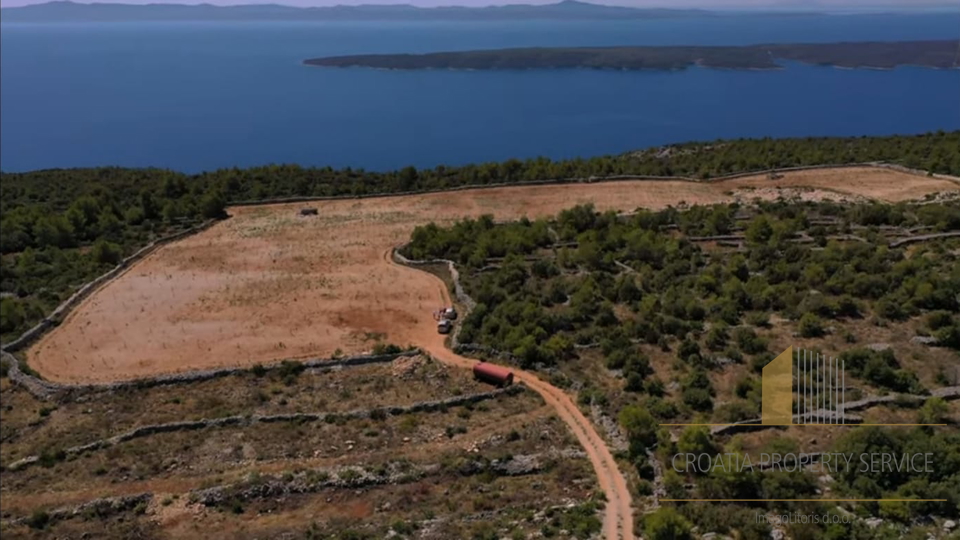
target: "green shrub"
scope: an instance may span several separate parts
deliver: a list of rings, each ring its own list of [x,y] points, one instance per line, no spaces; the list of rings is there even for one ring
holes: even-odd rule
[[[950,312],[944,311],[935,311],[928,314],[926,319],[927,325],[931,330],[938,330],[945,327],[953,325],[953,317]]]
[[[664,507],[651,514],[647,515],[644,519],[644,526],[645,538],[648,540],[692,540],[692,524],[688,521],[675,510],[669,507]]]
[[[960,350],[960,322],[959,322],[949,326],[942,327],[936,331],[935,335],[938,345],[955,349]]]
[[[734,338],[739,349],[746,354],[754,355],[762,353],[767,351],[767,345],[766,341],[757,335],[751,328],[743,327],[738,327],[734,333]]]
[[[713,401],[709,392],[705,390],[697,388],[687,388],[682,391],[681,397],[684,403],[696,411],[703,412],[711,410],[713,407]]]
[[[260,363],[256,363],[250,368],[250,372],[255,376],[259,378],[265,376],[268,370]]]
[[[373,351],[372,351],[374,355],[378,355],[397,354],[404,350],[399,346],[391,343],[390,344],[386,344],[378,342],[374,346]]]
[[[27,518],[26,523],[30,528],[41,530],[45,528],[50,523],[51,519],[48,513],[42,510],[36,510]]]
[[[820,318],[812,313],[805,313],[800,319],[798,327],[800,336],[806,338],[821,337],[825,332]]]
[[[293,360],[283,360],[275,370],[277,377],[283,380],[288,385],[294,384],[299,376],[307,367],[301,362]]]
[[[39,456],[39,463],[42,467],[49,468],[66,459],[66,452],[61,449],[56,450],[43,450]]]
[[[658,424],[651,413],[637,405],[628,405],[621,410],[618,416],[619,422],[624,429],[630,444],[630,452],[632,456],[643,455],[646,449],[654,445],[657,440],[657,430]]]
[[[658,397],[662,397],[665,392],[665,388],[663,382],[658,378],[654,377],[649,379],[645,382],[644,389],[646,393],[652,396]]]
[[[767,312],[759,311],[749,313],[746,319],[746,323],[753,326],[762,328],[766,328],[770,327],[769,315]]]

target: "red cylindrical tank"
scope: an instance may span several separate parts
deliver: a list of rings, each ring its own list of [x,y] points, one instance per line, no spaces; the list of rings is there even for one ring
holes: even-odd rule
[[[476,378],[487,383],[503,386],[512,384],[514,377],[511,371],[503,367],[484,362],[480,362],[474,365],[473,371]]]

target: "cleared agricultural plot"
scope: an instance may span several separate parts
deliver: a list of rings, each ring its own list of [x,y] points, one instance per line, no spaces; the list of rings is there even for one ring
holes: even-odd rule
[[[134,503],[134,516],[116,534],[158,530],[182,536],[224,526],[226,537],[274,535],[315,520],[340,531],[361,518],[375,535],[394,519],[437,528],[436,538],[467,537],[474,531],[457,528],[463,519],[489,521],[501,504],[520,509],[490,533],[599,526],[589,500],[601,489],[607,502],[603,525],[606,537],[631,536],[633,508],[625,482],[609,449],[567,394],[524,371],[516,374],[533,392],[498,394],[478,405],[457,405],[456,421],[449,423],[450,410],[352,417],[356,407],[402,407],[412,402],[480,391],[465,370],[451,370],[436,384],[404,378],[382,366],[347,370],[339,383],[334,372],[288,392],[284,378],[229,378],[190,385],[190,393],[179,396],[175,387],[150,389],[101,409],[76,403],[51,411],[39,403],[17,403],[7,410],[29,411],[3,434],[2,460],[5,467],[38,455],[26,468],[4,473],[4,489],[16,493],[17,507],[4,507],[9,519],[35,508],[60,508],[96,497],[152,493],[151,503]],[[416,345],[445,364],[468,368],[474,362],[448,351],[429,314],[450,301],[444,283],[434,275],[392,263],[391,249],[407,241],[414,226],[490,214],[501,220],[552,215],[575,204],[590,202],[603,211],[774,198],[904,200],[959,188],[955,183],[874,168],[792,172],[774,181],[764,174],[725,182],[641,181],[483,189],[411,196],[233,208],[233,217],[198,235],[164,247],[88,298],[66,321],[27,352],[29,364],[50,379],[67,382],[100,382],[203,368],[252,364],[285,358],[316,358],[366,351],[383,342]],[[201,419],[229,419],[198,436],[185,428],[155,433],[80,452],[70,449],[151,423]],[[448,494],[489,493],[477,478],[496,479],[500,493],[466,504]],[[263,422],[252,417],[321,411],[332,415]],[[87,524],[57,518],[55,533],[82,534]],[[542,516],[531,511],[554,504],[580,517]],[[4,402],[32,399],[20,390],[5,388]],[[424,490],[420,505],[404,505],[412,490]],[[430,427],[426,434],[410,435],[410,424]],[[318,216],[300,216],[303,206],[318,207]],[[523,469],[521,476],[537,476],[514,484],[513,472]],[[369,492],[347,495],[356,482]],[[227,519],[240,510],[244,519]],[[404,359],[389,369],[403,369]]]
[[[319,208],[319,216],[299,216],[300,203],[233,208],[229,219],[202,233],[162,248],[90,297],[57,328],[26,352],[30,366],[51,380],[66,382],[104,382],[193,369],[252,364],[283,358],[320,357],[370,350],[371,336],[402,345],[412,344],[432,349],[442,348],[442,336],[437,336],[429,313],[445,302],[441,283],[434,276],[397,267],[390,261],[390,249],[407,241],[414,226],[431,222],[448,223],[461,218],[490,214],[501,220],[550,215],[579,203],[593,202],[598,209],[630,211],[638,207],[657,208],[680,204],[704,204],[784,196],[811,199],[846,199],[869,198],[897,201],[919,198],[930,193],[959,190],[957,183],[881,169],[866,167],[789,172],[775,181],[761,174],[724,182],[636,181],[495,188],[418,195],[309,203]]]

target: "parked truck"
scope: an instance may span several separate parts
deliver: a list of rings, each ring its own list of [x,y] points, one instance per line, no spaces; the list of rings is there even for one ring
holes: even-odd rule
[[[484,382],[498,386],[507,386],[513,383],[514,375],[509,369],[485,362],[479,362],[472,367],[475,378]]]

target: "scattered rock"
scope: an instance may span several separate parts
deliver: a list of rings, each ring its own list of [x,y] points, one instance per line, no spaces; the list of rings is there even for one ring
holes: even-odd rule
[[[879,518],[873,517],[865,520],[864,522],[869,528],[874,529],[878,527],[884,523],[884,520]]]
[[[938,341],[935,337],[927,336],[915,336],[911,339],[911,343],[923,345],[936,345]]]

